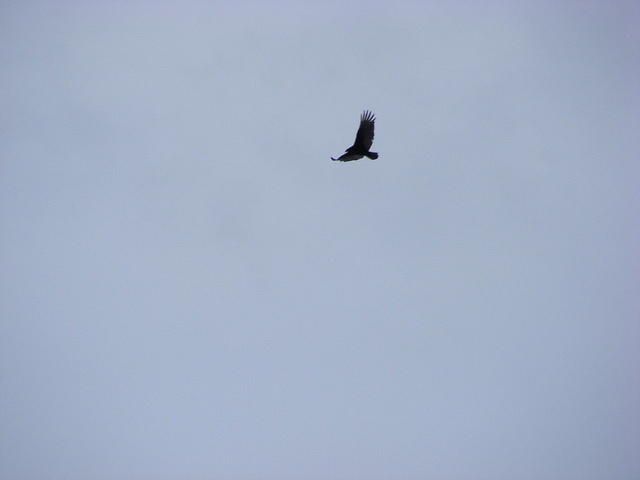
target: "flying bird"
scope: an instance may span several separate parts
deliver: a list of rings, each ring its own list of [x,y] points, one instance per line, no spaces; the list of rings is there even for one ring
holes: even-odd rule
[[[332,160],[344,162],[358,160],[365,156],[372,160],[378,158],[378,153],[369,151],[372,145],[374,136],[375,117],[372,112],[366,110],[361,114],[359,127],[354,144],[350,147],[346,149],[344,154],[338,158],[331,157]]]

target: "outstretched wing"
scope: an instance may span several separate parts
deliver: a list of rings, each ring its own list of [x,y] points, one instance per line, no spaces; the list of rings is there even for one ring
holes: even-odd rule
[[[361,115],[360,125],[356,137],[354,144],[354,147],[359,150],[368,151],[372,146],[374,135],[375,118],[373,113],[369,111],[364,111]]]

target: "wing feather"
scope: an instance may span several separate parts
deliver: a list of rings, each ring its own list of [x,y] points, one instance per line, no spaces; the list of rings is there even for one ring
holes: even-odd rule
[[[353,147],[359,150],[368,151],[371,147],[373,142],[374,136],[375,118],[374,114],[370,111],[365,110],[361,115],[360,124]]]

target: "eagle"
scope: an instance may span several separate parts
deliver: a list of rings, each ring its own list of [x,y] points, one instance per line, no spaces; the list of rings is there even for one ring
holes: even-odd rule
[[[354,143],[352,146],[346,149],[344,154],[338,158],[330,157],[334,161],[342,161],[344,162],[358,160],[365,156],[368,158],[373,160],[378,158],[378,153],[369,151],[372,145],[374,136],[375,117],[371,111],[366,110],[361,114],[360,123]]]

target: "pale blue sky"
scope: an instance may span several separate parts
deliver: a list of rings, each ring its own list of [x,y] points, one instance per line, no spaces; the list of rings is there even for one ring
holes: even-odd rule
[[[0,42],[2,107],[0,145],[0,477],[14,479],[532,479],[631,479],[640,477],[640,255],[640,31],[640,5],[636,2],[110,2],[24,2],[0,4]],[[376,112],[376,161],[332,162],[352,141],[363,109]]]

